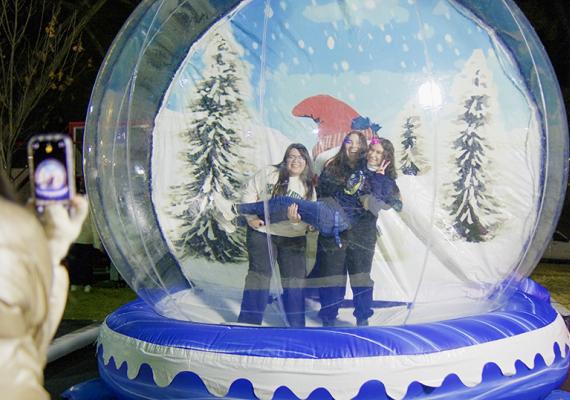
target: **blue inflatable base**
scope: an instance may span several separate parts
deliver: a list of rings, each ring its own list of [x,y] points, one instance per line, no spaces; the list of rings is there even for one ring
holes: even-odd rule
[[[560,317],[551,306],[548,291],[528,279],[513,295],[508,303],[493,312],[448,321],[396,327],[286,329],[201,324],[170,319],[159,315],[148,304],[138,300],[121,307],[107,318],[103,327],[97,352],[100,377],[109,391],[119,399],[217,399],[207,389],[200,376],[193,372],[179,369],[159,385],[155,381],[150,363],[162,354],[155,351],[163,348],[175,350],[179,357],[187,357],[186,351],[198,351],[202,354],[231,354],[234,358],[229,367],[240,371],[234,381],[228,380],[226,399],[256,399],[252,382],[240,377],[244,365],[234,360],[257,360],[267,358],[299,359],[306,357],[337,362],[344,359],[390,356],[391,352],[407,355],[431,353],[435,347],[441,351],[452,349],[459,350],[483,343],[505,340],[550,326],[556,319],[560,325]],[[517,347],[510,347],[514,368],[507,374],[492,360],[493,355],[489,353],[489,362],[480,364],[475,373],[482,377],[481,383],[468,388],[455,373],[441,376],[442,382],[437,388],[422,384],[423,374],[413,378],[405,388],[405,399],[543,400],[552,394],[551,399],[565,399],[568,393],[556,391],[567,379],[570,362],[570,352],[566,344],[561,348],[559,343],[568,343],[566,339],[552,340],[553,345],[546,345],[546,336],[540,346],[545,353],[549,347],[548,364],[539,351],[522,363]],[[372,379],[358,384],[355,399],[391,400],[380,376],[372,375]],[[309,387],[307,400],[326,400],[334,398],[322,383],[316,382]],[[290,400],[299,399],[289,388],[283,385],[269,392],[273,399]],[[171,366],[166,355],[164,361],[154,365],[155,371],[163,374]],[[137,375],[128,377],[129,355],[133,357],[133,373]],[[95,387],[100,383],[86,384],[86,392],[91,385],[101,393],[108,393]],[[89,400],[93,397],[74,397],[83,400]],[[122,358],[117,366],[116,353]],[[465,353],[460,351],[461,359],[466,360]],[[276,371],[267,371],[274,379]],[[209,379],[218,379],[214,373]]]
[[[114,393],[105,383],[102,379],[93,379],[72,387],[62,394],[61,398],[67,400],[115,400],[128,398]],[[191,390],[180,394],[187,399],[212,399],[217,398],[208,394],[202,383],[196,375],[191,373],[182,373],[175,380],[177,385],[184,387],[191,386]],[[236,381],[232,387],[226,399],[255,399],[250,382],[246,381]],[[362,388],[359,398],[364,399],[387,399],[386,394],[382,396],[383,384],[371,382]],[[415,398],[420,397],[426,399],[440,397],[442,388],[432,389],[417,384],[408,394],[407,398]],[[477,390],[466,388],[454,376],[448,378],[444,385],[455,386],[456,392],[463,391],[470,391],[457,398],[472,398],[477,395]],[[570,400],[570,392],[559,390],[554,390],[543,400]],[[538,398],[535,393],[516,393],[508,393],[506,397],[496,397],[496,399],[503,398],[533,399]],[[310,399],[330,399],[331,397],[323,388],[311,394]],[[285,389],[275,394],[275,399],[296,399],[296,397]],[[483,374],[487,376],[499,373],[494,365],[489,365]],[[138,378],[151,375],[150,368],[145,365],[141,370]],[[123,375],[123,379],[127,379],[125,367],[119,373]],[[523,367],[516,370],[522,369],[523,375],[532,372]],[[509,378],[513,382],[517,380],[518,373]],[[154,395],[164,395],[159,389]],[[201,386],[201,390],[195,390],[197,386]],[[496,396],[502,396],[498,392]],[[443,398],[451,398],[444,395]]]
[[[448,376],[439,388],[428,387],[416,382],[409,386],[405,399],[446,399],[469,400],[476,399],[503,400],[542,400],[551,393],[549,400],[559,399],[570,400],[570,393],[555,390],[564,383],[566,376],[560,377],[560,371],[568,369],[570,354],[563,359],[560,355],[560,350],[556,348],[556,359],[549,368],[545,368],[544,360],[539,355],[535,360],[535,369],[530,369],[521,363],[517,363],[515,375],[506,377],[495,364],[487,364],[483,372],[483,383],[473,388],[464,386],[455,374]],[[127,367],[125,363],[117,370],[113,359],[105,367],[100,350],[98,353],[99,371],[102,378],[118,396],[117,399],[133,400],[142,398],[128,395],[129,388],[133,389],[133,382],[136,381],[137,391],[144,388],[145,398],[152,399],[220,399],[209,393],[201,380],[195,373],[183,372],[177,375],[168,387],[160,388],[155,385],[150,367],[144,363],[134,381],[127,378]],[[356,400],[389,400],[383,384],[377,381],[371,381],[362,386]],[[251,383],[246,380],[238,380],[233,383],[225,399],[256,399]],[[274,394],[273,400],[299,400],[288,388],[281,387]],[[307,400],[330,400],[334,398],[324,389],[320,388],[311,393]],[[534,383],[532,387],[525,384],[530,380]],[[75,399],[91,400],[91,397]]]

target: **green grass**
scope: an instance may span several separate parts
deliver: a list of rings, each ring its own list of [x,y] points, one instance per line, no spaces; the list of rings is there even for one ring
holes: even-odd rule
[[[570,309],[570,265],[564,264],[539,264],[531,276],[531,278],[548,289],[553,299],[568,309]]]
[[[106,316],[122,305],[133,300],[138,296],[129,288],[107,288],[94,286],[90,293],[84,293],[81,287],[78,291],[69,292],[67,303],[63,318],[75,320],[86,320],[103,321]]]

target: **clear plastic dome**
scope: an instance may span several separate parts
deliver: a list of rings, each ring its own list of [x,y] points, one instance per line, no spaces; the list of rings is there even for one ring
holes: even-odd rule
[[[337,313],[336,326],[353,326],[360,306],[373,312],[359,319],[372,325],[401,324],[445,319],[488,311],[507,301],[513,288],[534,269],[552,234],[566,187],[568,153],[566,117],[557,81],[546,54],[529,23],[511,0],[414,0],[323,2],[308,1],[144,1],[132,14],[112,46],[97,79],[88,114],[85,146],[87,186],[95,221],[112,261],[128,284],[161,315],[190,321],[229,324],[253,321],[238,317],[246,302],[262,315],[264,326],[322,326],[323,288],[337,290],[327,302]],[[361,130],[371,149],[379,140],[371,137],[379,124],[378,136],[393,143],[393,165],[402,209],[393,202],[377,210],[366,201],[376,195],[371,190],[350,193],[355,177],[363,176],[369,181],[380,172],[372,166],[370,151],[349,174],[337,169],[337,176],[349,177],[343,190],[327,198],[343,196],[353,202],[333,206],[351,221],[328,236],[306,231],[307,225],[247,214],[245,221],[265,220],[262,231],[249,228],[231,205],[265,199],[264,209],[275,207],[267,201],[278,179],[272,166],[284,161],[284,168],[294,177],[288,162],[302,162],[296,154],[283,155],[290,144],[299,143],[309,149],[317,176],[332,165],[327,161],[351,146],[344,138],[351,130]],[[321,178],[317,185],[320,203],[326,202]],[[373,230],[364,230],[363,214],[373,221]],[[293,324],[291,318],[304,310],[304,322]],[[284,180],[290,192],[293,179]],[[383,141],[383,155],[391,151]]]

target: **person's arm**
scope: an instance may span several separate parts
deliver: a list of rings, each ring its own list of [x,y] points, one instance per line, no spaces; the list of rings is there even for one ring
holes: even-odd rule
[[[54,335],[62,317],[66,302],[69,283],[67,270],[60,262],[65,258],[71,245],[79,235],[88,212],[88,202],[83,196],[76,196],[71,200],[69,211],[60,204],[48,205],[40,219],[47,239],[47,244],[53,267],[53,274],[51,284],[48,290],[48,313],[43,328],[44,341],[43,345],[46,349]]]
[[[61,264],[61,260],[66,256],[71,245],[79,235],[84,221],[88,212],[88,207],[87,200],[82,196],[77,195],[71,200],[69,211],[62,204],[52,204],[47,206],[40,218],[47,240],[48,246],[52,259],[52,264],[56,266]]]
[[[359,198],[365,208],[373,214],[376,215],[381,211],[393,208],[397,211],[401,211],[402,207],[402,203],[400,199],[399,190],[394,180],[383,174],[377,172],[369,178],[369,192]]]
[[[43,324],[49,311],[47,287],[51,271],[49,256],[44,243],[36,243],[33,250],[36,254],[25,254],[30,251],[28,247],[0,246],[0,316],[0,354],[11,355],[3,358],[0,368],[0,382],[3,398],[19,400],[35,399],[48,400],[49,395],[42,386],[42,378],[48,344],[51,337],[44,339]],[[39,234],[36,239],[44,240]]]
[[[256,202],[261,199],[260,192],[263,188],[261,182],[263,180],[267,180],[264,173],[265,170],[261,170],[256,173],[246,184],[241,198],[241,203],[251,203]]]
[[[0,321],[0,353],[9,355],[0,366],[0,383],[4,397],[12,399],[49,399],[49,395],[42,387],[42,377],[47,355],[47,348],[61,319],[67,296],[68,280],[67,271],[59,264],[79,232],[87,211],[87,204],[84,198],[73,198],[71,217],[62,205],[49,205],[42,216],[40,224],[33,212],[16,205],[0,204],[4,207],[1,220],[11,224],[13,235],[0,239]]]
[[[256,173],[248,182],[242,195],[241,202],[244,203],[253,203],[260,200],[267,186],[267,181],[271,179],[271,172],[266,168]],[[255,215],[244,215],[244,217],[249,226],[253,229],[257,229],[265,225],[264,220]]]
[[[314,225],[308,224],[307,225],[307,231],[310,232],[314,232],[317,230]],[[312,201],[317,201],[317,193],[315,189],[313,189],[312,197]]]

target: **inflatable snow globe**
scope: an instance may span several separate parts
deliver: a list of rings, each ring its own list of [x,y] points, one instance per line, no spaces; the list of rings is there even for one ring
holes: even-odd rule
[[[310,371],[300,353],[344,357],[326,349],[335,332],[354,329],[372,342],[382,329],[397,329],[472,317],[508,308],[540,258],[553,233],[566,186],[568,151],[566,117],[557,81],[543,47],[524,16],[511,0],[466,0],[234,1],[146,1],[139,5],[114,42],[97,79],[88,114],[85,143],[85,170],[94,219],[114,265],[142,301],[136,304],[175,324],[190,324],[198,338],[202,329],[221,329],[226,334],[254,335],[260,356],[286,353],[298,358],[296,371]],[[300,345],[326,330],[332,336],[315,340],[321,350],[280,349],[295,330]],[[224,384],[203,380],[209,391],[226,395],[236,376],[224,370]],[[401,397],[415,377],[385,384],[391,397]],[[153,371],[158,386],[167,386],[184,367],[177,363],[168,377]],[[223,351],[211,344],[203,347],[242,356],[249,345]],[[129,362],[129,356],[115,344],[113,358]],[[354,357],[366,357],[369,347],[362,340]],[[558,356],[568,359],[560,332]],[[440,384],[454,369],[444,370],[433,382]],[[294,393],[308,396],[312,390],[298,387]],[[267,397],[279,387],[277,383],[261,395]],[[328,391],[340,399],[348,393]],[[256,391],[255,377],[246,377]],[[280,337],[264,340],[271,331]],[[139,373],[129,368],[129,380]],[[458,328],[469,337],[469,328]]]
[[[394,1],[390,6],[373,1],[349,1],[344,8],[334,4],[248,1],[186,2],[174,5],[165,1],[144,2],[125,26],[111,50],[97,82],[88,116],[86,174],[97,225],[114,263],[130,286],[163,315],[200,322],[236,323],[248,268],[247,227],[220,217],[229,203],[240,203],[249,181],[263,168],[280,163],[289,144],[301,143],[310,151],[317,174],[328,160],[336,155],[358,116],[382,127],[375,134],[393,143],[396,178],[403,207],[379,211],[371,273],[373,300],[382,312],[375,312],[370,324],[401,324],[407,321],[436,320],[488,310],[506,300],[511,286],[530,274],[551,236],[566,183],[566,122],[558,86],[546,55],[524,17],[511,2],[425,1]],[[268,301],[284,293],[278,263],[272,262]],[[284,325],[282,301],[273,301],[266,310],[267,325]],[[305,269],[308,276],[315,265],[316,234],[309,234]],[[319,303],[309,299],[306,314],[317,327]],[[354,322],[349,307],[341,306],[341,321]],[[358,252],[359,241],[352,234],[347,251]],[[370,128],[364,125],[359,128],[370,139]],[[352,298],[350,284],[344,300]]]

